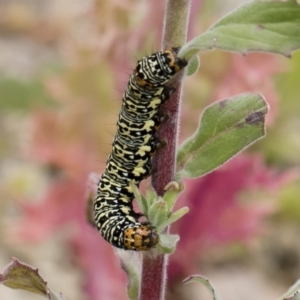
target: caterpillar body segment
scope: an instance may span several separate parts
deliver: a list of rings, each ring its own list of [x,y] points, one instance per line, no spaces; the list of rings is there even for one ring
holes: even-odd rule
[[[163,147],[163,142],[157,141],[155,134],[161,122],[165,121],[168,117],[159,115],[158,110],[162,104],[170,98],[175,89],[166,86],[172,77],[187,65],[186,61],[177,57],[179,48],[172,48],[152,54],[139,60],[130,78],[123,96],[122,105],[117,124],[117,132],[113,141],[112,151],[108,158],[105,171],[101,177],[98,186],[97,195],[94,201],[94,212],[95,222],[100,233],[104,239],[114,246],[127,250],[144,251],[155,247],[159,240],[157,230],[148,222],[140,222],[139,218],[144,215],[134,212],[132,203],[134,195],[130,185],[132,181],[137,185],[152,173],[151,158],[159,148]]]

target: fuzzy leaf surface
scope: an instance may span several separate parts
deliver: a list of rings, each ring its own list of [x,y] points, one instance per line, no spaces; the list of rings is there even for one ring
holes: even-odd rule
[[[294,285],[290,287],[286,293],[277,300],[300,300],[300,280],[298,280]]]
[[[12,262],[4,269],[3,274],[0,274],[0,283],[1,283],[13,289],[20,289],[25,290],[29,292],[36,293],[42,295],[46,297],[50,300],[64,300],[60,294],[59,296],[52,292],[47,286],[47,282],[39,275],[38,270],[26,264],[21,262],[17,258],[12,258]]]
[[[187,68],[186,75],[189,76],[190,76],[196,73],[198,70],[200,66],[200,60],[199,56],[193,56],[189,62]]]
[[[212,171],[227,161],[246,147],[265,135],[265,116],[268,111],[268,106],[262,96],[258,94],[245,93],[223,100],[214,103],[205,109],[201,118],[197,131],[179,147],[177,155],[177,168],[178,172],[176,176],[179,180],[184,177],[191,178],[197,178]]]
[[[212,284],[208,279],[202,276],[197,275],[193,275],[184,280],[183,283],[188,284],[186,283],[199,282],[206,286],[207,288],[211,293],[214,300],[222,300],[221,297],[218,292]]]
[[[127,294],[129,299],[132,300],[137,300],[139,295],[139,291],[141,278],[141,261],[139,256],[138,253],[129,251],[124,251],[120,249],[115,249],[116,253],[120,260],[121,266],[127,275],[128,280],[127,289]]]
[[[149,211],[149,219],[154,226],[157,226],[163,222],[167,219],[168,215],[167,203],[162,199],[160,199],[151,205]]]
[[[216,48],[231,51],[240,52],[244,54],[251,51],[258,51],[278,53],[289,57],[292,51],[300,48],[300,6],[296,0],[291,0],[287,1],[255,1],[242,5],[216,23],[206,32],[198,36],[186,44],[181,50],[179,56],[189,59],[195,55],[198,51]]]
[[[160,242],[158,246],[161,250],[162,252],[166,254],[170,254],[174,252],[175,248],[176,245],[179,240],[180,239],[178,235],[170,234],[160,234]]]
[[[158,232],[162,232],[165,228],[175,222],[181,218],[187,213],[189,212],[189,208],[187,207],[183,207],[171,214],[171,215],[168,219],[160,224],[157,229],[158,229]]]

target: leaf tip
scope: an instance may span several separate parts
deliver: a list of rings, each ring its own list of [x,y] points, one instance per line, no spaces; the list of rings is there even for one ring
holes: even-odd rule
[[[284,56],[288,58],[292,58],[292,51],[288,51],[290,52],[284,53]]]
[[[176,191],[181,192],[184,188],[183,184],[182,182],[172,181],[168,183],[164,188],[165,191]]]
[[[249,113],[248,115],[245,119],[246,124],[251,125],[257,125],[263,122],[264,122],[264,118],[266,114],[266,112],[256,111]]]

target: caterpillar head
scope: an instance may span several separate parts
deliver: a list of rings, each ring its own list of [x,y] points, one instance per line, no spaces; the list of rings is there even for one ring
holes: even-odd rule
[[[171,78],[173,76],[181,70],[187,65],[187,61],[184,60],[177,57],[177,54],[180,48],[173,48],[155,53],[150,56],[145,57],[139,61],[133,73],[136,81],[139,86],[150,90],[155,88],[164,86]]]
[[[127,228],[124,233],[124,248],[128,250],[143,251],[148,250],[152,248],[158,243],[159,237],[155,228],[149,225],[139,225],[139,226]]]

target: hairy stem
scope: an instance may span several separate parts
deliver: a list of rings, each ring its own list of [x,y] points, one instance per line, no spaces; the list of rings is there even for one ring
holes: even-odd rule
[[[167,145],[156,154],[152,162],[155,172],[152,177],[152,184],[158,195],[162,196],[164,192],[164,188],[168,183],[174,179],[177,140],[180,103],[181,95],[182,75],[181,73],[172,84],[176,89],[170,100],[163,106],[161,110],[163,114],[168,114],[170,117],[168,121],[162,125],[158,133],[158,139],[166,141]],[[166,10],[164,18],[164,26],[162,46],[163,49],[182,45],[186,42],[189,14],[190,0],[166,0]],[[155,257],[145,256],[143,262],[141,295],[140,300],[160,300],[164,299],[166,275],[167,255],[160,255]]]

